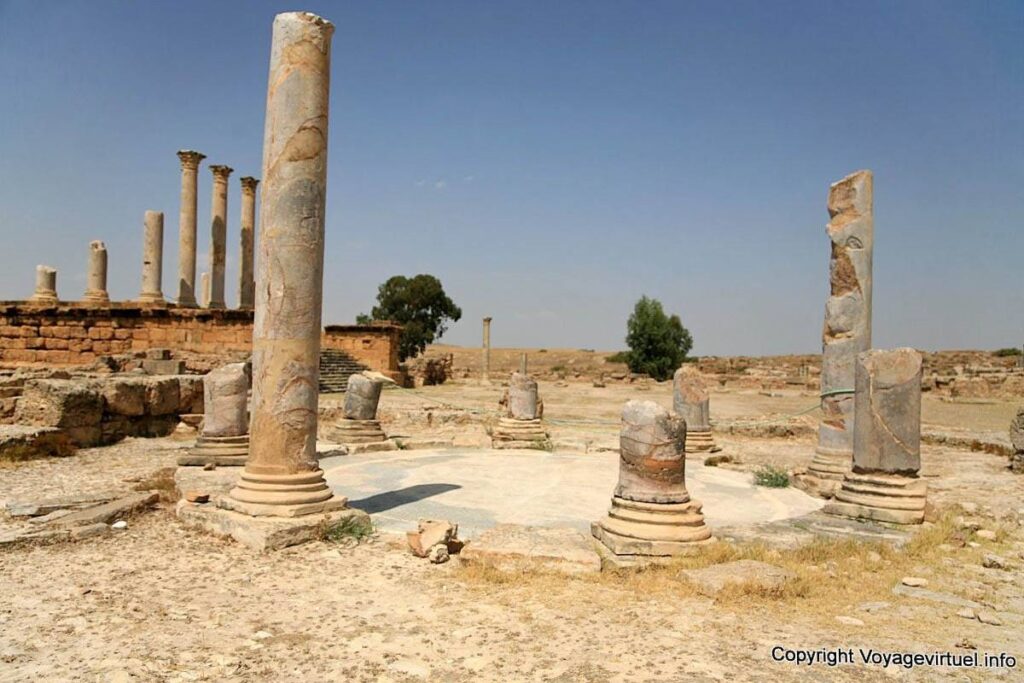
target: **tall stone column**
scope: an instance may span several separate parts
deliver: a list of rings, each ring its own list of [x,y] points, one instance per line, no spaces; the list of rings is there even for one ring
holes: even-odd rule
[[[918,477],[921,463],[920,449],[922,356],[911,347],[891,350],[876,349],[861,353],[856,357],[855,378],[856,423],[854,429],[854,450],[852,471],[846,474],[834,500],[825,506],[824,512],[859,519],[866,519],[901,524],[917,524],[923,522],[926,503],[927,483]]]
[[[44,265],[37,265],[36,272],[35,291],[29,301],[33,303],[42,304],[54,304],[58,303],[58,298],[56,288],[57,269]]]
[[[181,179],[179,225],[179,278],[177,304],[183,307],[196,307],[196,253],[197,225],[197,198],[198,168],[205,155],[199,152],[190,150],[182,150],[177,153],[181,164]]]
[[[162,276],[164,217],[163,212],[151,211],[145,211],[144,220],[142,286],[139,301],[146,303],[165,303],[162,291]]]
[[[213,175],[213,187],[211,205],[211,226],[210,275],[211,282],[209,308],[225,308],[226,247],[227,227],[227,205],[228,179],[233,169],[224,165],[211,165],[210,169]]]
[[[240,181],[242,190],[241,209],[240,260],[239,287],[239,309],[252,309],[254,305],[255,284],[254,279],[254,234],[256,199],[256,190],[259,180],[253,177],[242,177]]]
[[[491,317],[483,317],[483,338],[482,361],[482,381],[489,384],[490,358],[490,326],[492,319]]]
[[[277,15],[274,19],[265,127],[260,231],[252,356],[253,370],[249,458],[237,486],[221,504],[232,509],[256,515],[292,516],[343,508],[347,501],[332,494],[318,465],[315,450],[317,430],[323,276],[330,50],[333,25],[312,13],[294,12]]]
[[[826,229],[831,242],[830,273],[830,295],[826,304],[823,334],[823,352],[820,385],[822,417],[819,426],[816,454],[807,472],[807,488],[827,497],[832,496],[846,472],[850,470],[853,454],[853,437],[855,410],[854,391],[854,368],[857,355],[871,347],[872,269],[873,239],[873,177],[871,171],[857,171],[833,184],[829,192],[828,209],[831,219]]]
[[[84,301],[91,303],[108,303],[110,299],[107,290],[107,277],[108,257],[106,247],[102,241],[91,241],[90,246],[87,275],[87,288],[83,297]]]

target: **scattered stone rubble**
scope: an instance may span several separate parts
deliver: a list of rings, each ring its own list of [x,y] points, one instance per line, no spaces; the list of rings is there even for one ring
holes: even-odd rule
[[[407,532],[407,542],[411,551],[416,557],[427,558],[434,564],[438,564],[448,561],[450,555],[458,554],[462,551],[464,544],[458,537],[458,525],[447,521],[420,519],[416,531]]]
[[[14,530],[0,536],[0,546],[25,542],[50,542],[66,540],[78,540],[104,533],[127,517],[152,507],[159,501],[159,492],[149,491],[125,495],[114,493],[100,493],[73,495],[32,501],[9,502],[5,504],[5,510],[12,519],[26,519],[33,527]],[[115,528],[124,528],[123,523]]]

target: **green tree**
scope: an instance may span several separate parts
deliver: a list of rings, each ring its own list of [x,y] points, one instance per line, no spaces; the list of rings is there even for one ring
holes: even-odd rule
[[[675,370],[682,364],[692,347],[693,341],[690,333],[682,324],[678,315],[666,315],[660,301],[643,296],[637,303],[627,323],[627,331],[626,342],[630,349],[627,354],[627,362],[631,371],[637,373],[645,373],[659,381],[671,378]]]
[[[440,280],[430,274],[421,274],[414,277],[394,276],[379,286],[376,304],[369,315],[361,314],[357,317],[358,324],[367,324],[373,321],[392,321],[403,326],[399,346],[399,359],[403,361],[424,351],[426,346],[442,336],[448,328],[448,322],[459,321],[463,311],[445,294]]]

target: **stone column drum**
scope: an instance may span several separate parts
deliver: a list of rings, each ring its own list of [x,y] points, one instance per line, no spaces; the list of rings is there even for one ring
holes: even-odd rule
[[[853,394],[856,355],[871,348],[873,224],[873,177],[871,171],[857,171],[833,184],[829,192],[828,209],[831,219],[826,229],[831,242],[830,273],[830,295],[826,304],[823,334],[823,352],[820,382],[822,416],[819,426],[816,453],[807,471],[806,488],[827,497],[832,495],[850,466],[853,454],[853,434],[856,409]]]
[[[711,532],[704,522],[701,503],[691,499],[685,485],[685,453],[686,425],[680,418],[671,416],[665,409],[652,401],[630,400],[623,408],[620,436],[620,460],[619,481],[614,491],[611,507],[606,518],[592,524],[592,534],[617,556],[669,556],[689,554],[702,545],[712,542]]]
[[[249,439],[247,434],[249,424],[248,397],[251,380],[251,366],[247,363],[233,363],[213,370],[203,378],[204,394],[204,411],[203,428],[194,448],[189,453],[178,458],[178,465],[213,465],[217,466],[244,465],[248,454]]]
[[[177,153],[181,164],[181,179],[179,225],[179,281],[177,299],[177,305],[184,307],[197,307],[196,295],[197,197],[198,168],[205,155],[194,150],[182,150]]]
[[[254,264],[254,230],[255,222],[256,190],[259,180],[253,177],[242,177],[240,180],[242,192],[241,207],[239,294],[239,308],[246,310],[253,308],[255,297]]]
[[[165,304],[165,299],[162,290],[163,235],[164,231],[164,216],[161,211],[145,211],[144,218],[142,285],[139,301],[148,304]]]
[[[708,452],[720,450],[715,446],[710,423],[710,397],[705,383],[699,372],[694,368],[684,366],[675,371],[673,379],[673,412],[686,423],[686,452]]]
[[[198,304],[203,308],[208,308],[211,298],[210,274],[204,271],[200,276],[200,296]]]
[[[333,495],[317,463],[315,448],[318,414],[318,385],[322,310],[330,50],[333,25],[311,13],[294,12],[277,15],[274,19],[264,139],[263,180],[253,341],[253,384],[249,459],[237,485],[219,504],[252,515],[294,516],[343,509],[348,500]]]
[[[1017,410],[1015,417],[1011,422],[1009,433],[1013,453],[1010,460],[1010,470],[1019,474],[1024,473],[1024,405]]]
[[[390,450],[396,446],[388,440],[376,416],[383,383],[380,379],[372,379],[361,373],[357,373],[348,377],[342,419],[325,428],[325,436],[329,441],[342,444],[388,444],[387,448],[363,448],[359,450]]]
[[[521,371],[512,373],[508,389],[502,402],[506,407],[506,413],[492,430],[492,447],[498,449],[509,449],[518,448],[548,450],[552,447],[549,437],[542,424],[542,415],[543,405],[539,398],[537,382],[522,371],[525,366],[525,356],[521,361]]]
[[[490,326],[492,319],[491,317],[483,317],[483,336],[482,359],[482,383],[489,383],[490,361]]]
[[[834,500],[825,506],[824,511],[830,514],[901,524],[917,524],[923,521],[926,502],[927,483],[918,476],[920,468],[920,441],[922,356],[911,347],[891,350],[872,350],[859,354],[856,361],[856,421],[854,431],[854,451],[852,471],[845,476]]]
[[[211,205],[211,224],[210,275],[210,297],[207,307],[214,309],[226,308],[225,295],[226,265],[227,214],[228,179],[233,169],[224,165],[211,165],[210,169],[213,175],[213,185]]]
[[[83,297],[84,302],[100,304],[109,303],[110,299],[107,290],[107,275],[108,257],[105,245],[102,241],[91,241],[90,246],[87,275],[87,288]]]
[[[36,277],[34,294],[28,299],[31,303],[51,305],[58,303],[58,298],[56,288],[57,269],[44,265],[37,265],[36,270]]]

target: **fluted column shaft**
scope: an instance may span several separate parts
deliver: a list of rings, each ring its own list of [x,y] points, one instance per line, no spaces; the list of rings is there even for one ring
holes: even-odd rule
[[[227,227],[227,207],[228,179],[233,169],[223,165],[214,165],[209,167],[213,175],[213,186],[211,204],[211,224],[210,275],[210,298],[208,308],[225,308],[226,247]]]
[[[179,225],[179,264],[178,275],[179,279],[177,301],[179,306],[196,307],[196,249],[197,227],[197,198],[198,166],[205,157],[202,153],[190,150],[182,150],[177,153],[181,163],[181,179]]]
[[[244,177],[240,179],[242,189],[241,210],[239,293],[239,309],[251,309],[254,305],[255,284],[254,277],[254,235],[256,200],[256,190],[259,180],[252,177]]]

